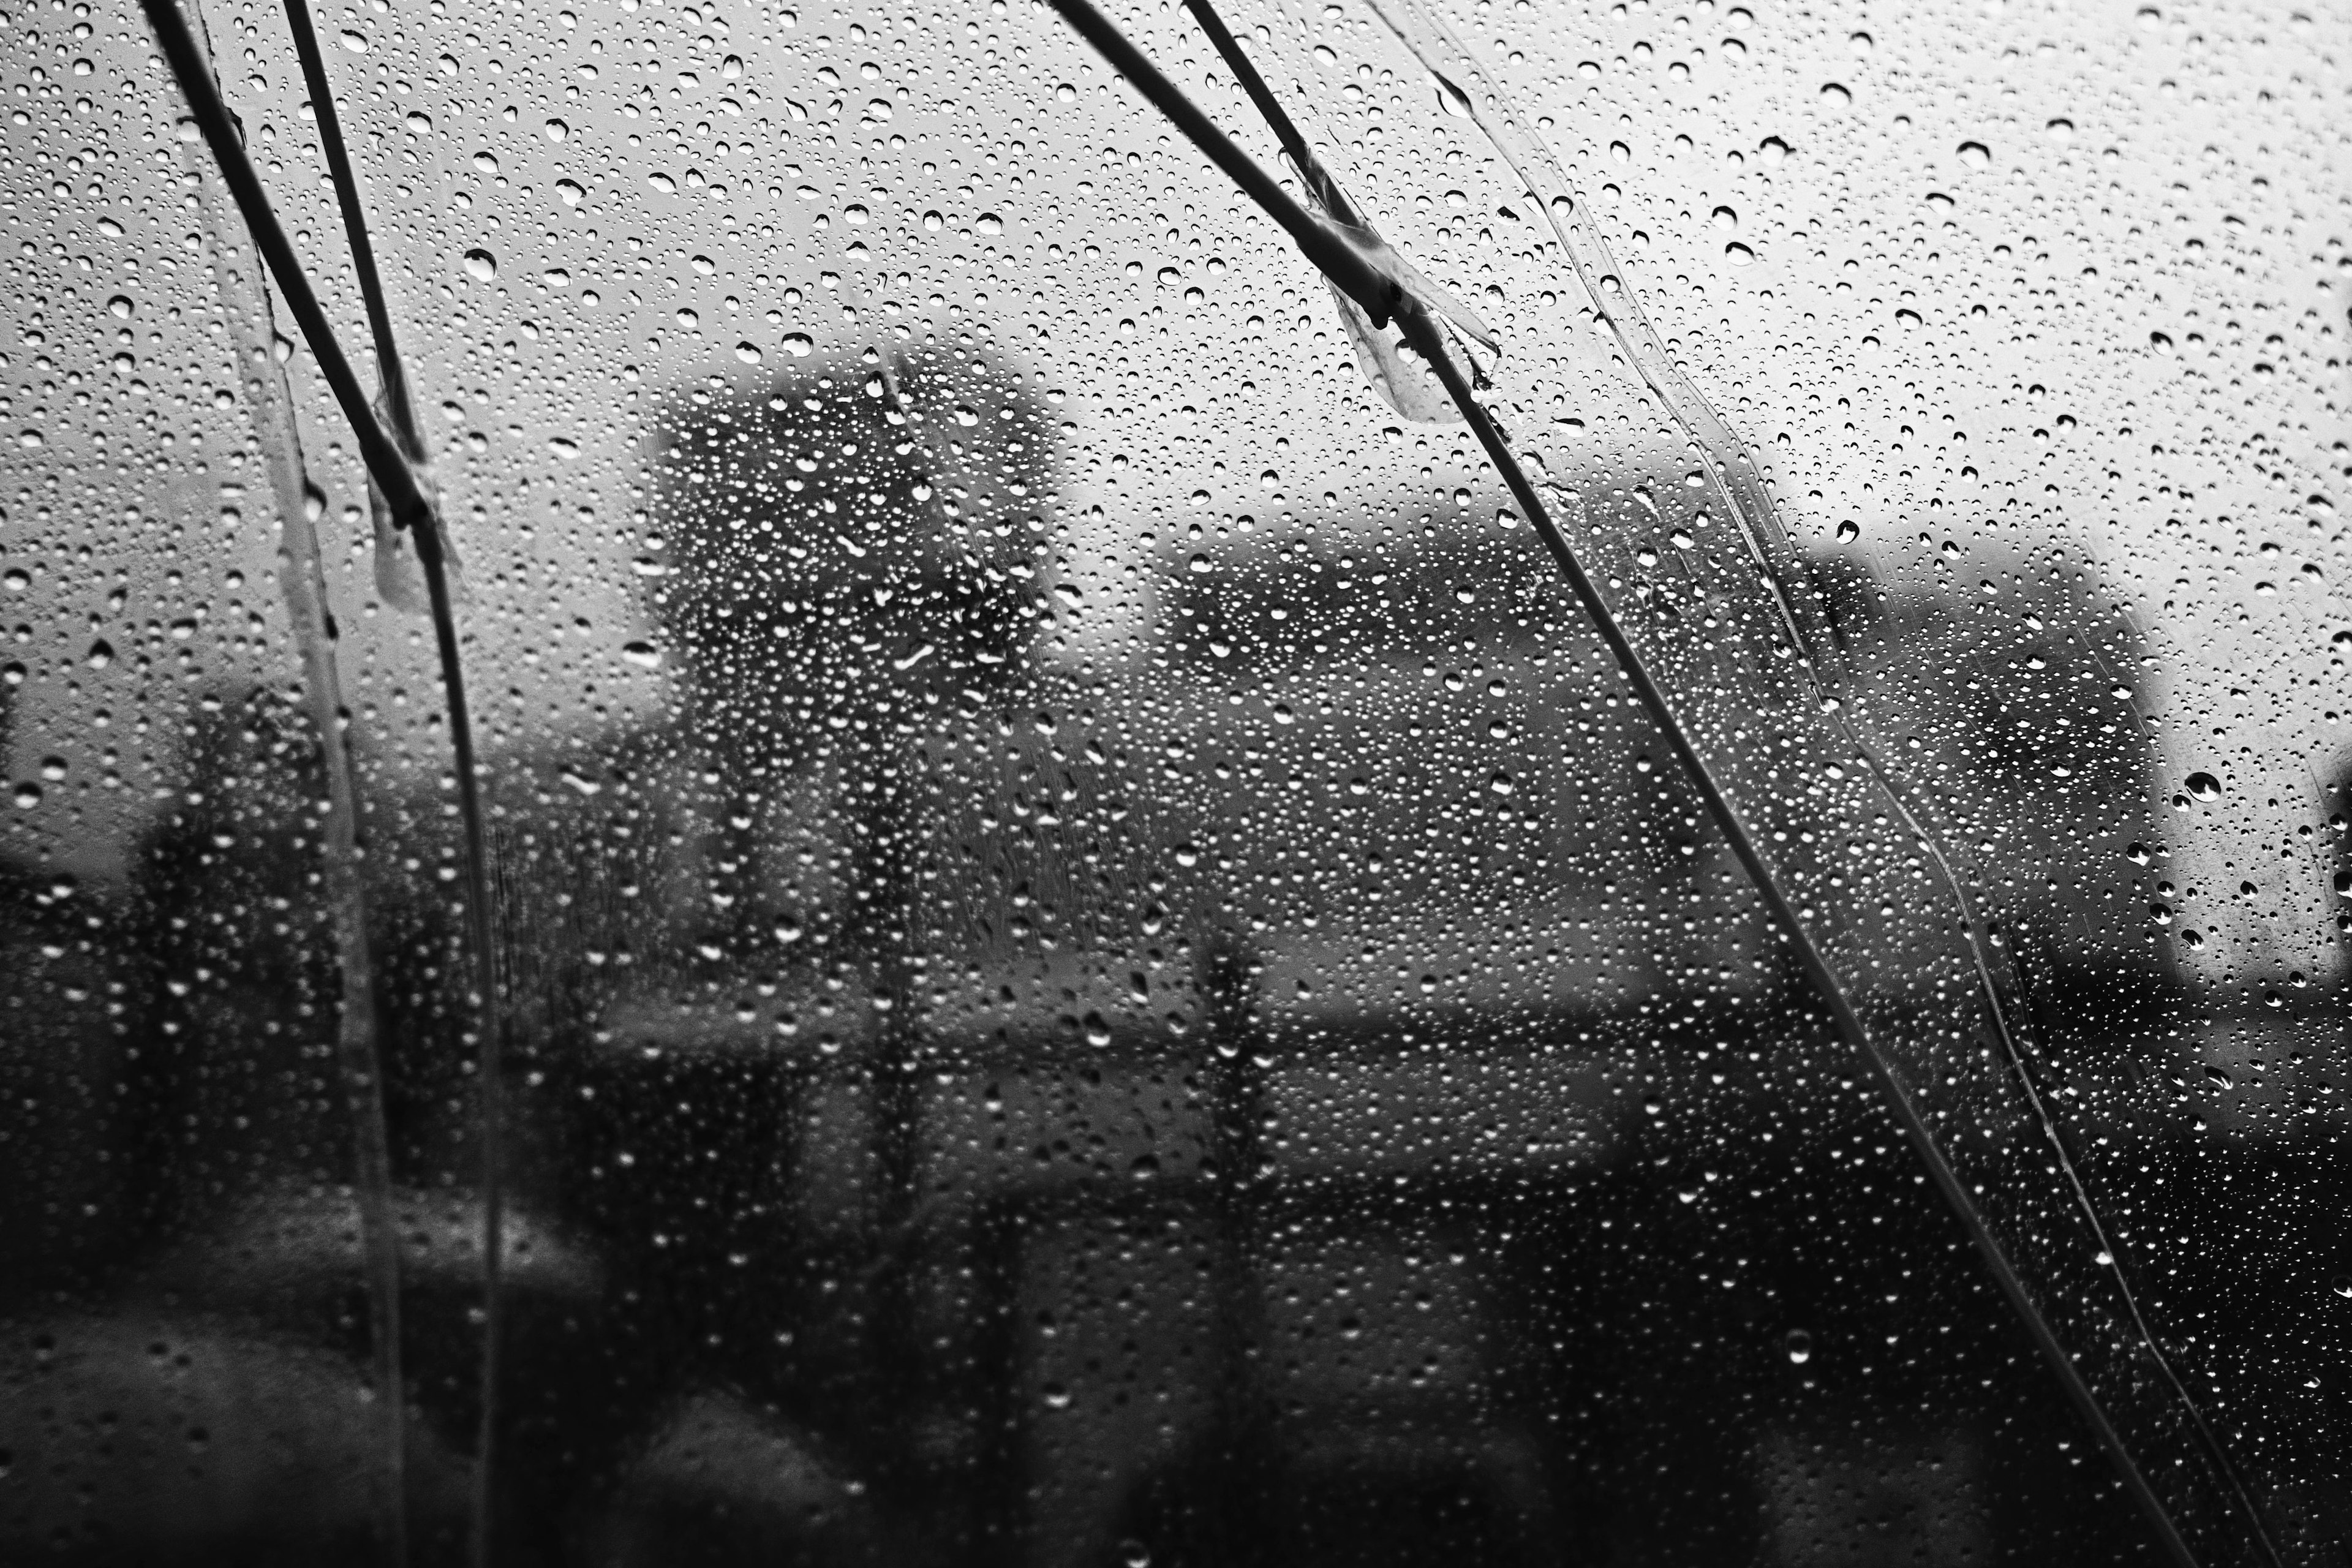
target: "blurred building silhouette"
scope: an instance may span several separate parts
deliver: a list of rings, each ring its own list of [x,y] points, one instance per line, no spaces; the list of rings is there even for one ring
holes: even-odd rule
[[[1034,375],[939,350],[681,387],[655,419],[648,458],[652,645],[674,697],[663,721],[551,760],[526,834],[500,837],[515,1109],[501,1540],[515,1563],[1070,1564],[1974,1562],[2005,1554],[2104,1564],[2142,1550],[2095,1458],[2044,1451],[2070,1416],[1818,1014],[1698,808],[1537,550],[1436,528],[1407,500],[1172,569],[1119,658],[1065,658],[1067,457]],[[25,1102],[0,1237],[80,1289],[128,1279],[234,1369],[288,1344],[359,1355],[346,1111],[329,1061],[337,985],[316,872],[320,790],[312,737],[284,699],[260,691],[190,709],[174,795],[141,847],[134,886],[100,897],[0,864],[17,1011],[0,1065]],[[2195,1000],[2148,925],[2116,904],[2119,846],[2147,848],[2148,894],[2164,873],[2145,740],[2106,706],[1969,664],[1964,593],[1898,593],[1843,555],[1810,563],[1851,658],[1935,669],[1909,719],[1947,821],[2016,847],[2007,910],[2057,1089],[2128,1076]],[[447,887],[383,873],[377,921],[410,1308],[422,1561],[458,1550],[457,1474],[474,1419],[467,1042]],[[357,1429],[294,1415],[350,1391],[304,1372],[238,1415],[226,1452],[288,1438],[338,1455]],[[378,864],[444,865],[441,799],[381,802],[370,842]],[[352,1467],[286,1538],[343,1551],[362,1529]],[[2073,582],[2021,559],[2012,606],[2063,626]],[[121,1346],[93,1330],[74,1400],[117,1404]],[[0,1525],[0,1544],[26,1539],[78,1472],[61,1460]],[[213,1532],[227,1553],[275,1550],[254,1506]],[[2285,1154],[2250,1140],[2230,1154],[2245,1186],[2275,1180]],[[75,1562],[170,1536],[57,1536]],[[2227,1191],[2173,1215],[2208,1235]],[[2151,1077],[2155,1104],[2210,1091]]]
[[[1858,1131],[1836,1082],[1850,1072],[1700,816],[1538,554],[1424,529],[1403,505],[1178,575],[1123,665],[1041,658],[1060,464],[1052,425],[1005,366],[872,363],[687,390],[662,422],[651,523],[667,552],[656,601],[679,718],[614,750],[604,776],[627,838],[581,826],[635,897],[608,909],[597,954],[548,1191],[612,1259],[629,1344],[670,1347],[594,1537],[625,1562],[740,1561],[789,1542],[817,1561],[1190,1563],[1898,1559],[1923,1540],[1969,1555],[2011,1541],[2104,1562],[2135,1531],[2088,1477],[2017,1468],[1999,1434],[2018,1409],[2053,1398],[1996,1313],[1977,1313],[1964,1361],[2001,1367],[1997,1398],[1907,1358],[1821,1402],[1784,1345],[1793,1322],[1864,1334],[1865,1279],[1936,1276],[1964,1293],[1975,1265],[1874,1117]],[[2017,822],[2055,843],[2137,837],[2145,748],[1959,680],[1926,734]],[[2058,876],[2034,958],[2062,1012],[2159,975],[2152,949]],[[1827,560],[1820,566],[1862,656],[1918,658],[1939,616]],[[1867,1239],[1793,1229],[1788,1172],[1827,1163],[1841,1203],[1874,1211]],[[726,1434],[777,1458],[772,1484],[680,1463]],[[1875,1534],[1888,1512],[1918,1516],[1889,1547]]]

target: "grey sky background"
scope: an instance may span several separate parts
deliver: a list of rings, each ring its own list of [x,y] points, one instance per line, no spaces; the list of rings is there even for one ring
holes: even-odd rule
[[[1312,272],[1043,8],[590,3],[502,14],[436,1],[320,9],[472,592],[470,656],[494,753],[591,742],[659,707],[669,678],[623,655],[645,637],[645,421],[672,388],[913,340],[982,344],[1060,397],[1069,447],[1062,552],[1089,605],[1066,658],[1115,658],[1202,527],[1282,542],[1302,524],[1415,493],[1476,527],[1499,493],[1454,430],[1404,433],[1364,387]],[[1943,537],[2086,552],[2160,656],[2155,701],[2182,763],[2227,768],[2252,838],[2283,835],[2344,763],[2342,465],[2347,171],[2339,103],[2349,22],[2286,5],[1532,6],[1446,6],[1567,165],[1659,331],[1769,470],[1789,526],[1824,547],[1847,520],[1884,579],[1925,582]],[[194,621],[213,672],[287,670],[267,486],[223,454],[255,438],[245,405],[211,405],[241,337],[187,238],[213,218],[135,7],[25,13],[11,47],[15,337],[5,543],[24,672],[7,766],[13,781],[64,765],[12,830],[92,865],[141,808],[130,656],[93,668],[88,651]],[[1505,392],[1540,408],[1580,393],[1539,381],[1566,295],[1510,218],[1517,184],[1358,0],[1232,14],[1391,240],[1502,330]],[[352,705],[387,767],[441,765],[424,628],[373,604],[360,473],[300,352],[291,363],[339,586]],[[220,71],[350,342],[364,334],[276,8],[208,5]],[[1273,152],[1177,5],[1119,18],[1264,159]]]

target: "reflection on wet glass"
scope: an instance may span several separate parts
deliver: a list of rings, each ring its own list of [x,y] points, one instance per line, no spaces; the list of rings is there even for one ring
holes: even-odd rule
[[[2324,1563],[2352,1532],[2332,1418],[2352,1296],[2340,1244],[2346,859],[2340,418],[2327,380],[2347,321],[2324,68],[2348,43],[2332,18],[1924,12],[1863,31],[1756,10],[1227,6],[1226,23],[1322,169],[1302,174],[1187,8],[1110,17],[1296,199],[1368,231],[1495,339],[1457,361],[1797,918],[1781,920],[1443,387],[1045,7],[908,14],[643,0],[501,15],[451,3],[316,15],[464,600],[506,1054],[483,1053],[458,782],[434,646],[359,459],[134,6],[23,10],[7,29],[14,295],[1,498],[1,1247],[0,1556],[41,1561],[1205,1563],[2178,1561],[1970,1241],[1981,1223],[2195,1562]],[[353,360],[373,335],[286,16],[216,0],[201,19],[246,148]],[[507,1098],[496,1297],[485,1299],[484,1060]],[[1853,1034],[1883,1057],[1965,1202],[1941,1197]]]

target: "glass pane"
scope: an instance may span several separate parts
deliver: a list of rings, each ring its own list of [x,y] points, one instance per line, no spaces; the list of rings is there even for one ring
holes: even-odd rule
[[[2342,1243],[2347,910],[2342,357],[2347,268],[2330,74],[2352,37],[2323,13],[1936,5],[1834,21],[1764,7],[1251,4],[1223,16],[1330,177],[1451,317],[1507,475],[1421,359],[1342,297],[1150,98],[1043,5],[942,9],[622,0],[541,11],[374,0],[316,13],[458,579],[497,976],[469,949],[466,807],[424,579],[135,7],[23,7],[11,23],[5,669],[0,1230],[8,1255],[0,1554],[47,1560],[1030,1563],[2332,1562],[2352,1532],[2336,1420],[2352,1287]],[[198,18],[250,158],[371,393],[370,317],[285,14],[214,0]],[[1110,18],[1297,201],[1331,212],[1188,6]]]

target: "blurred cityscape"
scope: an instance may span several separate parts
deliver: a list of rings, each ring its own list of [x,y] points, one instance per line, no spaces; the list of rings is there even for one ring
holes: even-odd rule
[[[503,761],[493,783],[513,1079],[497,1554],[508,1563],[1404,1564],[2103,1563],[2158,1559],[2141,1522],[1748,895],[1739,872],[1540,557],[1430,524],[1419,502],[1234,544],[1223,570],[1164,574],[1125,608],[1140,638],[1114,658],[1086,650],[1051,497],[1066,480],[1055,416],[1002,373],[879,363],[682,389],[659,426],[645,528],[670,718],[614,741]],[[178,775],[119,889],[0,864],[5,1023],[0,1555],[12,1562],[306,1563],[371,1551],[380,1468],[344,1078],[317,738],[297,700],[266,689],[199,692],[175,715]],[[1927,741],[2025,848],[2008,919],[2050,1079],[2083,1137],[2181,1175],[2146,1267],[2169,1345],[2209,1377],[2260,1378],[2197,1326],[2224,1313],[2254,1347],[2293,1268],[2344,1246],[2309,1228],[2342,1205],[2342,999],[2329,976],[2285,996],[2221,995],[2157,939],[2180,879],[2147,745],[2011,687],[1954,679]],[[479,1399],[475,1092],[446,801],[375,800],[364,826],[403,1264],[408,1509],[417,1562],[458,1560]],[[1892,593],[1847,556],[1811,563],[1853,656],[1932,659],[1957,597]],[[2171,1249],[2238,1258],[2227,1300],[2162,1285]],[[2343,1496],[2285,1500],[2294,1541],[2344,1539]],[[2319,800],[2343,877],[2345,779]]]

